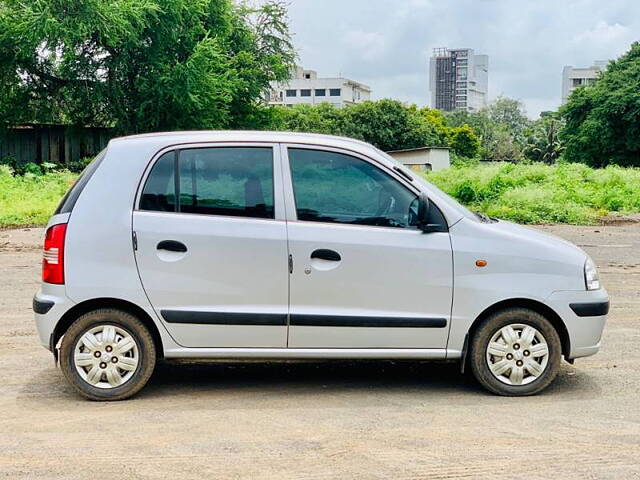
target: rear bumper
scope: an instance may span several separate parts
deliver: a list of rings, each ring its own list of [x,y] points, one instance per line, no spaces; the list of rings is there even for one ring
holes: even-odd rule
[[[609,309],[609,298],[605,289],[591,291],[555,291],[545,302],[558,313],[564,322],[569,335],[570,350],[567,359],[573,359],[593,355],[599,351],[601,344],[601,339]]]
[[[64,285],[42,284],[41,288],[35,295],[33,299],[33,307],[36,326],[41,344],[50,351],[56,346],[51,344],[52,340],[52,335],[59,320],[74,304],[66,295]]]

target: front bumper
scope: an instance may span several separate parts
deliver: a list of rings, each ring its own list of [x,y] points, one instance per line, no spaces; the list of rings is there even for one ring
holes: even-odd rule
[[[35,295],[33,299],[34,316],[36,325],[41,344],[49,350],[55,349],[55,345],[51,345],[53,332],[59,320],[75,303],[67,297],[64,285],[56,285],[43,283],[40,289]]]
[[[609,297],[605,289],[590,291],[557,291],[553,293],[546,299],[546,303],[557,312],[564,322],[569,336],[569,354],[565,357],[569,360],[592,355],[599,351],[601,344],[601,339],[606,320],[609,307]]]

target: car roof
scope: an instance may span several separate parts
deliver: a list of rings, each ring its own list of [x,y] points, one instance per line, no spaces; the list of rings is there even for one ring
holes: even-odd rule
[[[293,132],[267,131],[196,130],[198,131],[179,131],[147,133],[114,138],[110,142],[155,143],[166,143],[166,145],[195,142],[262,142],[315,144],[346,147],[350,146],[370,149],[374,148],[371,144],[351,138],[324,134]]]

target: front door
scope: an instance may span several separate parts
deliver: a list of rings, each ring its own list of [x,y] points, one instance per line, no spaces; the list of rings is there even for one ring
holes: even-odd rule
[[[137,239],[136,259],[143,287],[152,305],[177,343],[186,347],[286,347],[288,302],[288,258],[278,149],[271,145],[183,148],[164,153],[151,168],[133,215],[133,230]]]
[[[288,159],[283,166],[288,187],[287,197],[292,213],[288,227],[289,250],[294,264],[290,280],[290,307],[289,348],[446,348],[452,298],[452,253],[448,231],[424,233],[416,228],[417,200],[416,190],[403,183],[391,172],[367,159],[338,151],[289,146],[286,150]],[[444,217],[432,203],[434,220],[444,224]]]

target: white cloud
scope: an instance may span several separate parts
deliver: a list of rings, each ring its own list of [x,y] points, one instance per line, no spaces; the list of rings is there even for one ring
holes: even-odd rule
[[[428,57],[434,47],[469,47],[490,56],[489,78],[490,96],[494,98],[500,94],[519,99],[524,102],[530,115],[536,116],[540,111],[558,107],[560,101],[561,73],[563,65],[590,66],[594,61],[614,58],[625,52],[640,30],[640,2],[624,0],[535,0],[292,0],[290,8],[291,26],[302,64],[324,75],[342,74],[371,86],[375,98],[390,97],[423,105],[428,104]]]
[[[599,21],[593,28],[576,34],[573,40],[574,44],[579,45],[592,44],[590,45],[616,44],[622,41],[627,42],[631,37],[631,29],[618,23],[611,25],[604,21]]]
[[[365,61],[372,61],[382,57],[385,53],[385,36],[379,32],[366,32],[359,30],[355,30],[353,31],[349,31],[344,34],[344,42],[345,48],[349,48],[355,53],[359,54]]]

